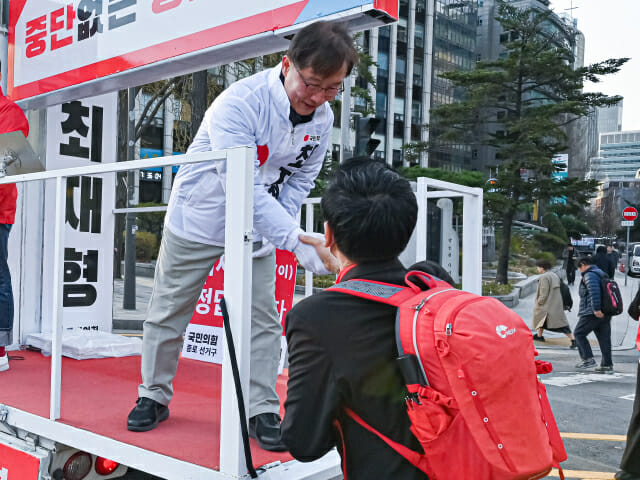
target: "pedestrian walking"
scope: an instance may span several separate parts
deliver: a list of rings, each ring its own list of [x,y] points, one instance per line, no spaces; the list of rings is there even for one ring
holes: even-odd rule
[[[613,278],[615,274],[615,265],[610,257],[607,252],[607,247],[601,245],[596,248],[596,253],[593,257],[593,263],[601,270],[610,278]]]
[[[610,323],[611,317],[604,314],[601,310],[601,280],[608,275],[595,265],[593,257],[583,257],[578,262],[578,268],[583,276],[579,286],[580,305],[578,315],[579,319],[574,331],[576,341],[581,362],[576,365],[576,369],[585,370],[597,366],[587,336],[590,332],[595,332],[601,351],[601,365],[595,369],[596,372],[603,373],[613,372],[613,363],[611,353],[611,327]]]
[[[564,311],[564,307],[560,287],[560,277],[551,270],[552,266],[548,260],[541,259],[536,262],[538,270],[541,275],[538,279],[538,284],[532,323],[533,329],[537,330],[533,337],[534,340],[545,342],[546,340],[542,333],[545,330],[563,333],[570,339],[570,348],[576,348],[576,342],[571,330]]]
[[[569,285],[573,285],[575,281],[576,259],[577,257],[575,248],[570,242],[567,247],[563,253],[563,267],[566,273],[567,282]]]
[[[614,247],[610,245],[611,246],[607,246],[607,254],[614,267],[614,271],[616,270],[619,262],[620,257],[619,253]]]

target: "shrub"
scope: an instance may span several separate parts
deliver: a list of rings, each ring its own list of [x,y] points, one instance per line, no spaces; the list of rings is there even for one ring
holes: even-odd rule
[[[499,284],[494,281],[484,281],[482,285],[482,295],[486,296],[493,295],[491,296],[502,295],[507,295],[511,292],[513,288],[511,283],[503,284]]]
[[[142,231],[136,231],[136,260],[142,262],[147,263],[154,259],[156,259],[158,254],[159,249],[157,237],[156,235],[150,232]]]
[[[553,253],[545,251],[539,251],[541,252],[537,252],[532,256],[537,260],[545,260],[549,261],[552,265],[556,265],[556,257]]]

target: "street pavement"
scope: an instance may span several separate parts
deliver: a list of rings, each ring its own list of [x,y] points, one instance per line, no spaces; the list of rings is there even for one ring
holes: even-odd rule
[[[626,432],[633,404],[639,355],[634,346],[638,324],[625,313],[612,318],[612,334],[614,374],[598,374],[594,372],[576,372],[575,365],[579,360],[577,351],[568,348],[569,343],[565,335],[545,331],[546,342],[535,342],[541,360],[552,362],[554,369],[552,373],[540,377],[546,386],[558,426],[563,435],[569,459],[562,464],[567,479],[611,480],[618,467],[625,443]],[[624,275],[618,271],[615,278],[621,289],[626,309],[640,285],[640,280],[628,277],[626,287]],[[533,313],[535,294],[522,299],[514,309],[530,326]],[[577,322],[577,312],[579,303],[578,288],[581,273],[577,272],[575,285],[571,287],[575,307],[567,314],[572,330]],[[600,352],[594,335],[589,336],[596,360],[600,361]]]
[[[612,318],[612,337],[615,374],[597,374],[593,372],[577,372],[574,367],[579,360],[577,351],[568,348],[569,342],[563,334],[545,332],[546,342],[535,342],[540,358],[553,363],[554,371],[541,377],[546,386],[558,425],[564,440],[569,459],[562,464],[566,479],[611,480],[618,467],[625,443],[626,430],[632,410],[639,356],[635,348],[635,341],[638,324],[625,313]],[[141,324],[145,317],[153,282],[150,278],[138,277],[136,289],[137,310],[126,310],[122,309],[123,280],[114,281],[114,326],[116,332],[140,334]],[[624,275],[617,271],[616,279],[621,289],[626,308],[640,285],[640,280],[629,277],[626,286]],[[530,326],[534,307],[535,293],[520,300],[514,310]],[[577,322],[579,271],[577,272],[576,284],[570,287],[574,301],[574,309],[566,315],[573,330]],[[591,334],[590,339],[596,360],[601,357],[595,337]],[[558,472],[554,472],[549,478],[559,478]],[[296,294],[294,302],[303,297]]]

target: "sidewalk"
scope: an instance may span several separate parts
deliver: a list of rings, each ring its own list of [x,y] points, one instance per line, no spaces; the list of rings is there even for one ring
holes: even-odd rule
[[[612,342],[613,350],[618,352],[626,350],[633,352],[635,348],[635,341],[639,322],[632,320],[626,312],[626,308],[633,298],[640,285],[640,279],[629,277],[626,287],[623,273],[616,271],[615,279],[622,292],[625,311],[611,320],[612,333]],[[530,327],[535,303],[535,290],[532,294],[520,299],[519,303],[513,309]],[[571,329],[575,329],[578,319],[577,314],[579,307],[579,296],[578,291],[581,274],[577,270],[575,284],[569,286],[571,291],[574,304],[571,312],[565,312]],[[547,348],[568,348],[568,339],[564,334],[546,331],[544,335],[547,340],[546,342],[535,342],[536,347]],[[588,338],[597,349],[597,342],[593,333]]]
[[[114,280],[113,315],[114,321],[113,326],[115,333],[140,333],[142,329],[142,324],[146,316],[147,309],[153,286],[153,279],[139,275],[136,279],[136,310],[123,310],[124,281],[120,279]],[[614,351],[635,351],[635,340],[638,327],[638,323],[632,320],[626,312],[612,319],[612,343]],[[535,291],[531,294],[519,299],[519,304],[512,309],[530,326],[534,307]],[[618,271],[615,278],[621,289],[626,307],[631,301],[640,284],[640,280],[629,277],[627,286],[624,285],[624,275]],[[536,342],[536,347],[568,349],[568,341],[565,335],[552,332],[544,332],[547,342]],[[578,321],[577,314],[579,304],[578,287],[580,279],[579,271],[577,272],[576,281],[570,288],[573,296],[574,306],[571,312],[566,312],[570,326],[573,330]],[[304,298],[303,294],[297,292],[294,296],[294,304]],[[597,343],[593,334],[588,337],[592,343],[597,349]]]
[[[153,278],[138,276],[136,279],[136,310],[127,310],[123,308],[124,288],[124,279],[114,279],[113,306],[113,328],[115,333],[129,333],[142,331],[142,323],[146,317],[147,309],[153,286]]]

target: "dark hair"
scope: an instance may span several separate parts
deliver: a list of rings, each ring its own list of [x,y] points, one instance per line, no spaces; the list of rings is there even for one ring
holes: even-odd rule
[[[325,77],[332,75],[340,71],[345,63],[347,64],[347,74],[350,74],[353,67],[358,61],[359,57],[354,45],[353,40],[345,26],[341,23],[318,21],[307,26],[294,35],[286,55],[298,69],[312,68],[315,74]]]
[[[589,266],[594,264],[594,261],[592,257],[588,256],[583,256],[585,257],[582,257],[578,260],[577,265],[579,267],[585,265]]]
[[[597,247],[596,252],[597,253],[607,253],[607,248],[608,247],[601,245]]]
[[[552,265],[550,261],[545,259],[539,259],[535,262],[537,266],[542,268],[546,271],[550,270],[552,267]]]
[[[408,181],[381,162],[367,157],[356,157],[340,165],[333,179],[327,187],[322,197],[321,205],[325,219],[332,230],[336,244],[340,251],[352,261],[361,264],[395,259],[404,250],[412,234],[417,218],[417,201]]]

